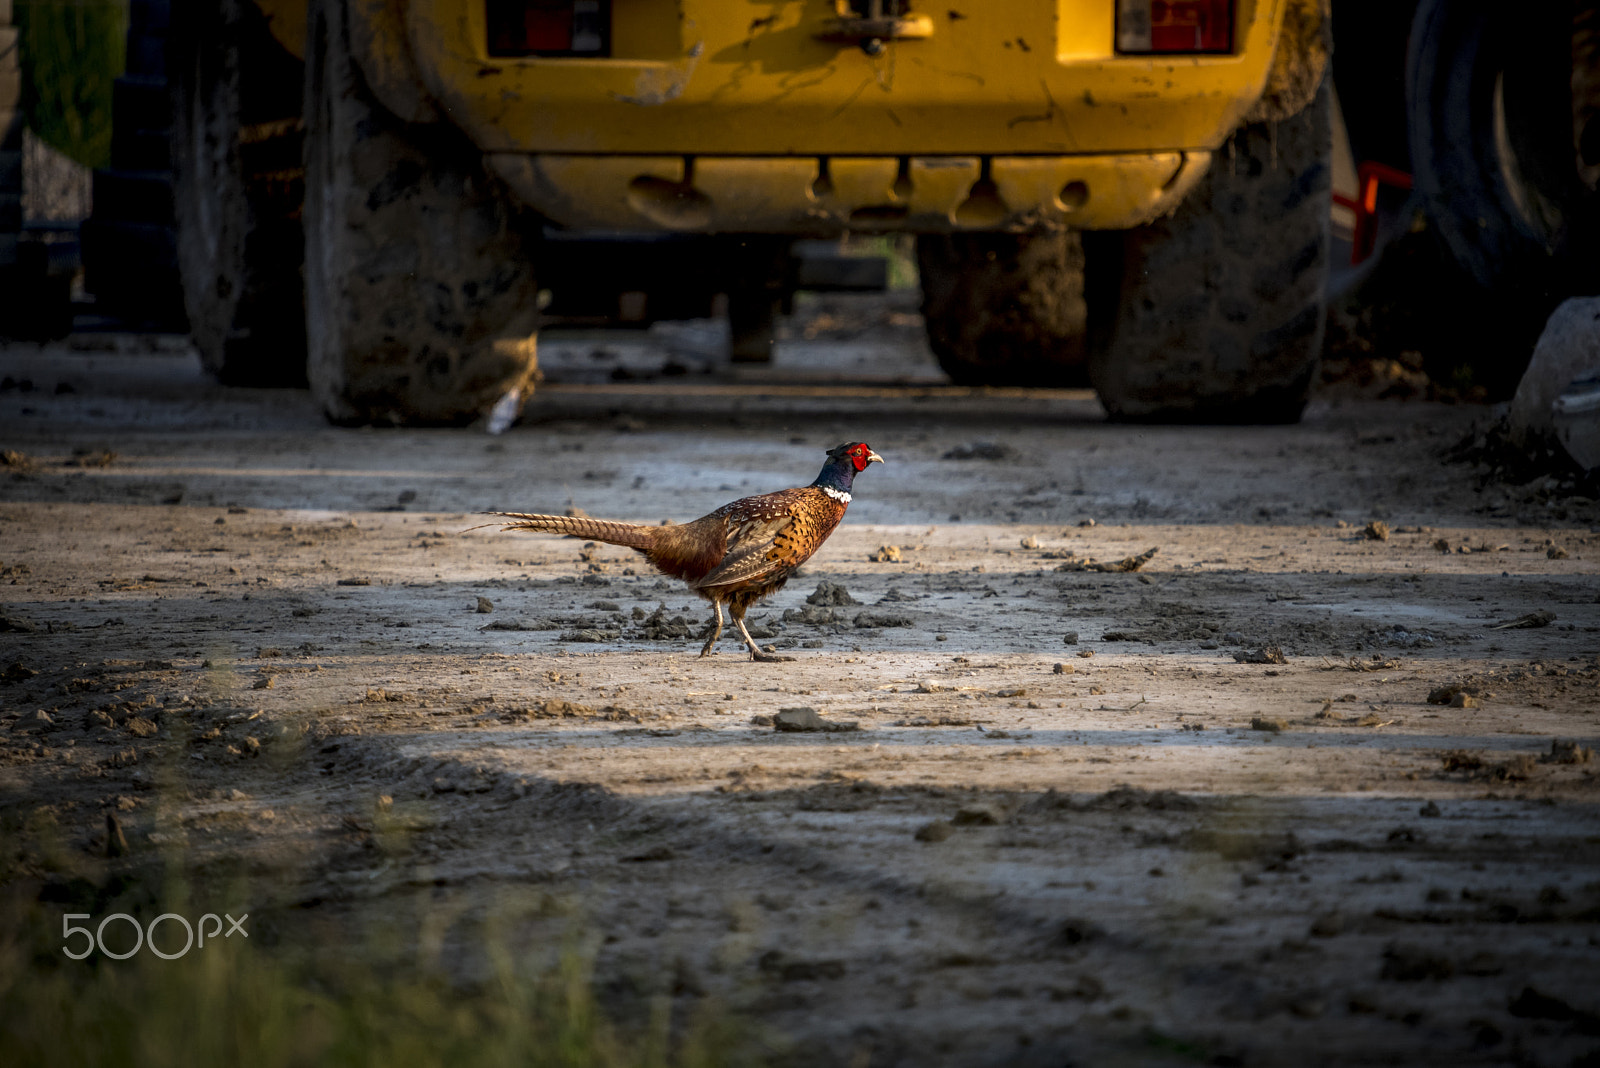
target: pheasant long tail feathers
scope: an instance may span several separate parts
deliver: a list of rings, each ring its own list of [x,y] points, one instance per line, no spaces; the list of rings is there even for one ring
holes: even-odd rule
[[[512,521],[503,524],[502,530],[533,530],[570,535],[646,551],[653,547],[657,531],[661,528],[579,517],[503,512],[488,512],[483,514],[498,516]]]

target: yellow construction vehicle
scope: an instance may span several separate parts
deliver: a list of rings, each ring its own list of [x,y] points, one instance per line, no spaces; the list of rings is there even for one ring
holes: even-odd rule
[[[304,371],[329,416],[340,421],[463,422],[533,388],[540,287],[557,291],[573,238],[666,249],[655,277],[626,284],[668,310],[705,308],[712,292],[728,293],[736,359],[764,357],[793,239],[850,233],[915,233],[930,344],[956,382],[1041,385],[1090,380],[1116,417],[1260,421],[1298,418],[1321,351],[1329,211],[1326,0],[945,0],[936,6],[892,0],[174,0],[169,41],[178,252],[190,321],[209,366],[228,380],[268,380]]]

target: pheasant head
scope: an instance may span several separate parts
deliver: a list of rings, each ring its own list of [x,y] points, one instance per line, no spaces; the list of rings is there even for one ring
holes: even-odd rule
[[[812,485],[844,495],[843,500],[848,501],[854,477],[873,462],[884,463],[883,459],[864,443],[856,442],[843,444],[827,452],[828,460]]]

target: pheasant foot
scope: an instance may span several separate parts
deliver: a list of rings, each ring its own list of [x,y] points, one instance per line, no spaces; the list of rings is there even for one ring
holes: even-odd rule
[[[760,662],[794,662],[794,657],[772,654],[763,652],[747,631],[742,614],[733,615],[733,620],[744,638],[745,643],[751,651],[753,661]]]

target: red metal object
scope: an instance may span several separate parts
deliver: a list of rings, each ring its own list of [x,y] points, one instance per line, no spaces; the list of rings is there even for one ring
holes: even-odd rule
[[[1134,55],[1172,54],[1227,54],[1233,50],[1233,0],[1116,0],[1116,48],[1119,53]]]
[[[1409,191],[1413,185],[1412,176],[1395,168],[1373,161],[1364,161],[1357,170],[1359,197],[1354,199],[1334,193],[1333,203],[1352,209],[1356,217],[1352,240],[1351,265],[1358,265],[1373,253],[1376,235],[1376,213],[1378,188],[1385,184]]]
[[[1151,51],[1157,53],[1202,52],[1228,52],[1232,46],[1232,24],[1231,0],[1152,0],[1150,6],[1151,28]]]

